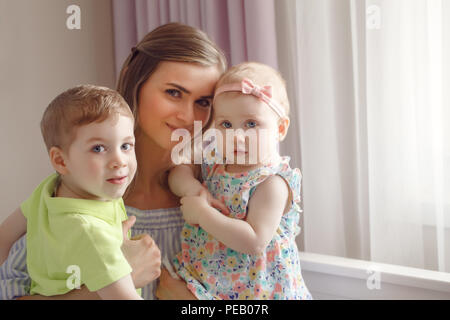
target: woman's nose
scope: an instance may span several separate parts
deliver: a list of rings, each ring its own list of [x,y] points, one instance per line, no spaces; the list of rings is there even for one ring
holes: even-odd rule
[[[178,109],[177,118],[180,119],[186,125],[192,125],[195,119],[194,112],[194,106],[192,102],[185,102],[187,103],[181,105],[179,111]]]

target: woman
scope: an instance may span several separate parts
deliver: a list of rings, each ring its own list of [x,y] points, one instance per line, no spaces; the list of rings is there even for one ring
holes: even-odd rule
[[[124,235],[132,225],[132,237],[139,237],[137,241],[124,240],[123,251],[133,270],[132,276],[136,286],[143,283],[142,295],[144,299],[155,299],[155,292],[161,299],[186,299],[193,298],[183,281],[172,279],[164,269],[160,276],[161,284],[156,291],[157,281],[151,281],[159,276],[159,249],[163,260],[171,261],[180,250],[180,233],[184,222],[180,209],[179,198],[170,192],[167,182],[168,169],[173,165],[170,157],[172,148],[178,141],[171,142],[172,131],[182,127],[193,133],[193,121],[201,121],[204,127],[210,118],[213,93],[215,84],[226,68],[225,57],[215,44],[200,30],[177,23],[170,23],[157,28],[145,36],[131,51],[123,66],[119,79],[117,89],[128,103],[136,118],[135,134],[138,169],[134,180],[125,194],[124,199],[128,215],[135,216],[124,223]],[[4,265],[20,271],[22,278],[26,277],[24,261],[23,266],[13,265],[18,253],[25,251],[24,238],[22,244],[17,245]],[[97,296],[83,287],[79,290],[74,290],[57,299],[95,299]],[[29,296],[24,298],[37,299],[50,297]],[[0,270],[0,277],[6,272]],[[150,234],[145,236],[136,236],[142,234]]]

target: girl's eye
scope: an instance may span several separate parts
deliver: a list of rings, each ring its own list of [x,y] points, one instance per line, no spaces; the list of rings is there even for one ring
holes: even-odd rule
[[[93,147],[92,150],[93,152],[98,153],[105,151],[105,148],[101,145],[97,145]]]
[[[200,99],[196,101],[197,104],[203,108],[208,108],[212,105],[211,104],[210,100],[206,99]]]
[[[232,127],[232,124],[228,121],[223,121],[220,125],[224,128],[225,128],[227,129]]]
[[[256,121],[250,120],[248,122],[247,120],[246,127],[251,128],[255,128],[257,125]]]
[[[128,151],[132,149],[134,145],[130,143],[127,143],[123,144],[121,148],[123,149],[121,150]]]
[[[168,89],[167,88],[166,93],[173,97],[179,97],[181,96],[181,92],[179,90],[175,89]]]

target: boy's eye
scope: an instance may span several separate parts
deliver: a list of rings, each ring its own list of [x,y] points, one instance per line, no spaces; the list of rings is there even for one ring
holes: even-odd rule
[[[122,150],[127,151],[131,150],[132,149],[134,145],[130,143],[126,143],[121,146]]]
[[[228,121],[223,121],[220,125],[224,128],[225,128],[227,129],[232,127],[232,124]]]
[[[181,94],[180,90],[176,89],[168,89],[167,88],[166,93],[173,97],[180,97],[181,95]]]
[[[251,128],[253,128],[257,126],[257,125],[256,121],[251,120],[247,121],[246,126],[246,127]]]
[[[96,153],[99,153],[105,151],[105,148],[101,145],[98,145],[94,146],[91,150]]]
[[[204,108],[209,108],[211,105],[211,103],[209,99],[200,99],[195,102],[200,106]]]

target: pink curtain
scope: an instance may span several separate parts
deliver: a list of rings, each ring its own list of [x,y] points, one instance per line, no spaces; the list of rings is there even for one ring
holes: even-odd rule
[[[275,9],[274,0],[132,0],[128,1],[118,0],[113,0],[113,17],[115,44],[115,65],[117,75],[131,48],[147,33],[158,26],[170,22],[178,22],[190,25],[203,30],[221,47],[227,57],[230,66],[245,61],[256,61],[268,64],[278,69],[277,58],[277,46],[275,26]]]

